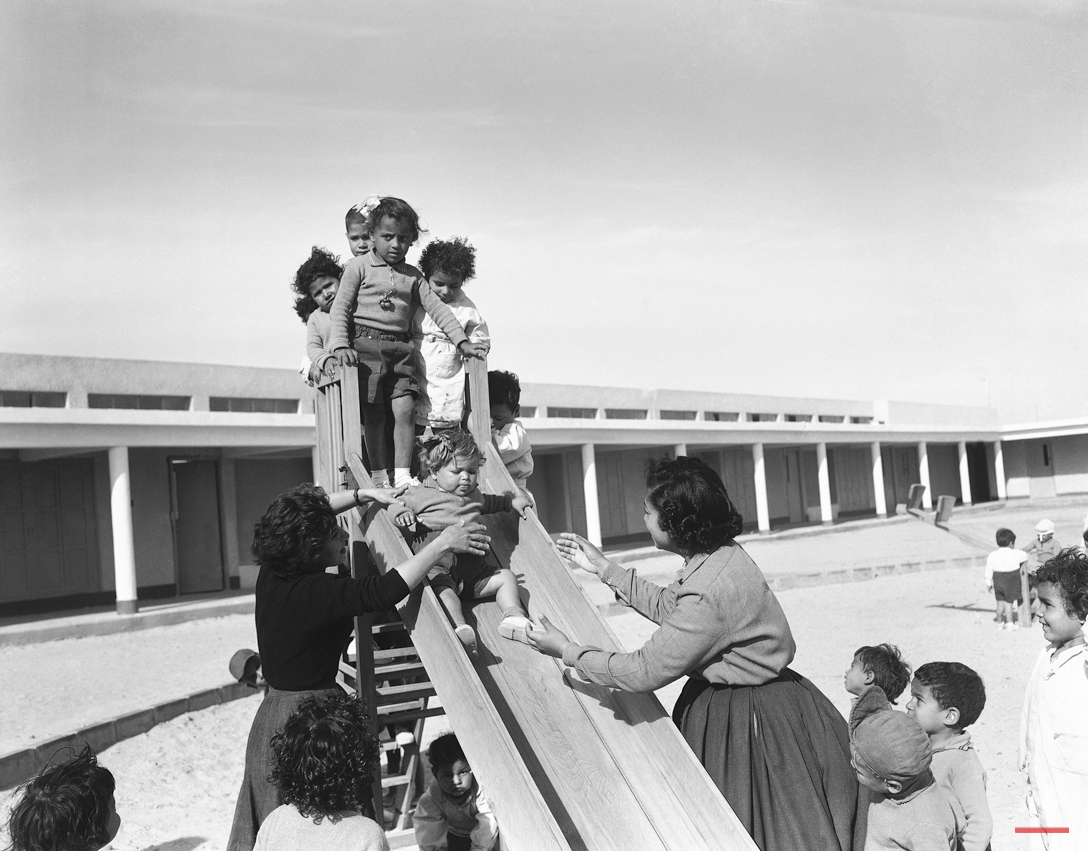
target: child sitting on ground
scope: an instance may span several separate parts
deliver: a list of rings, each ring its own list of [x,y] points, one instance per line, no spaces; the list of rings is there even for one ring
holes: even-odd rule
[[[404,262],[408,250],[419,237],[420,227],[418,214],[402,199],[383,197],[369,214],[367,227],[372,250],[347,262],[331,311],[332,338],[328,346],[342,365],[358,365],[365,442],[375,486],[381,487],[387,483],[386,419],[392,416],[394,478],[397,485],[409,483],[412,445],[414,437],[414,410],[418,389],[413,351],[408,333],[410,321],[416,307],[422,305],[463,356],[480,357],[482,349],[468,338],[448,307],[435,295],[418,269]],[[354,326],[354,338],[348,336],[351,322]]]
[[[382,827],[361,813],[379,758],[379,742],[367,731],[368,719],[361,699],[336,689],[316,693],[302,701],[271,741],[271,780],[276,786],[284,803],[273,810],[261,825],[254,848],[258,851],[294,851],[298,849],[357,849],[361,851],[389,851]]]
[[[416,429],[421,434],[426,427],[436,430],[458,427],[462,424],[465,410],[465,378],[464,357],[428,312],[421,307],[416,310],[412,320],[412,338],[423,362],[418,369],[419,393],[415,408]],[[482,357],[490,350],[490,338],[487,324],[470,298],[464,294],[463,285],[475,276],[475,249],[460,237],[448,241],[434,240],[425,247],[419,259],[421,269],[435,295],[448,307],[462,327],[469,340],[480,348]]]
[[[1036,536],[1023,549],[1029,556],[1035,566],[1041,565],[1058,554],[1063,549],[1054,534],[1056,529],[1054,522],[1048,519],[1042,519],[1035,526]]]
[[[863,646],[855,652],[852,664],[847,670],[844,677],[844,684],[848,693],[858,697],[866,687],[874,685],[879,686],[892,704],[908,685],[911,675],[911,669],[908,663],[902,659],[899,649],[894,645],[886,643],[875,646]]]
[[[294,307],[297,314],[307,326],[306,351],[302,369],[309,384],[317,384],[323,371],[331,376],[334,357],[327,349],[331,334],[330,310],[339,287],[339,281],[343,271],[338,258],[324,249],[314,246],[309,259],[299,267],[292,283],[292,288],[297,294]]]
[[[1069,828],[1068,835],[1041,835],[1042,848],[1088,850],[1088,774],[1084,771],[1088,761],[1088,648],[1085,643],[1084,623],[1088,614],[1088,558],[1072,549],[1063,551],[1028,578],[1037,591],[1043,636],[1049,643],[1041,652],[1027,686],[1021,721],[1020,746],[1020,769],[1027,774],[1029,815],[1033,826]]]
[[[413,816],[415,835],[420,851],[490,851],[498,846],[498,826],[489,801],[474,777],[455,735],[451,733],[436,738],[430,747],[428,755],[434,780],[420,798]]]
[[[879,686],[868,686],[861,692],[850,714],[850,743],[852,759],[859,783],[870,791],[867,818],[866,851],[882,851],[886,849],[910,849],[914,851],[950,851],[956,847],[956,823],[952,806],[937,786],[930,768],[931,746],[928,737],[916,720],[893,709]]]
[[[48,767],[39,775],[18,790],[19,797],[9,814],[8,829],[12,851],[47,851],[62,850],[95,851],[109,844],[117,835],[120,825],[114,799],[115,781],[111,772],[99,764],[93,750],[88,746],[66,762]]]
[[[989,847],[993,826],[986,793],[986,775],[965,728],[976,721],[984,708],[986,696],[983,682],[974,670],[958,662],[930,662],[916,669],[911,686],[911,698],[906,707],[907,713],[916,720],[929,737],[933,753],[931,768],[936,782],[951,803],[956,816],[959,850],[964,851],[984,851]]]
[[[483,494],[477,486],[481,453],[470,433],[458,427],[421,440],[420,457],[421,469],[430,474],[421,486],[408,488],[400,497],[403,506],[391,506],[388,513],[395,524],[402,527],[416,526],[416,545],[423,544],[440,531],[456,524],[476,522],[481,515],[513,510],[525,517],[532,504],[523,496]],[[474,600],[494,594],[504,616],[498,630],[504,638],[525,642],[532,625],[520,599],[517,577],[508,569],[491,567],[482,556],[460,555],[443,559],[428,574],[428,579],[454,624],[456,634],[472,659],[478,658],[476,633],[465,621],[459,595],[464,588]]]
[[[517,374],[497,370],[488,372],[488,384],[492,430],[492,439],[502,460],[518,488],[528,494],[527,479],[533,473],[534,465],[530,441],[524,427],[517,418],[520,413],[520,384]]]
[[[985,570],[985,581],[987,589],[994,592],[996,604],[996,615],[998,622],[998,629],[1015,629],[1014,618],[1014,607],[1018,607],[1022,601],[1021,579],[1020,572],[1023,565],[1028,559],[1028,553],[1014,547],[1016,536],[1010,529],[1001,528],[996,531],[997,549],[988,555]]]

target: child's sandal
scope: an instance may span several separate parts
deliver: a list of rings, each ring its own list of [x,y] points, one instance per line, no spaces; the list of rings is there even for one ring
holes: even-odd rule
[[[455,633],[465,649],[471,660],[477,660],[479,657],[476,634],[473,628],[465,623],[455,628]]]

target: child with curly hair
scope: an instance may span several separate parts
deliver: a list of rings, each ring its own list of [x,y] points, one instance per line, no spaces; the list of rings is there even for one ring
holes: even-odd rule
[[[330,310],[339,287],[339,281],[343,271],[339,258],[324,249],[313,246],[310,258],[299,267],[292,282],[292,288],[296,294],[294,309],[307,327],[306,353],[301,370],[310,384],[315,384],[320,378],[322,372],[332,373],[331,364],[336,362],[327,347],[331,334]]]
[[[461,426],[465,410],[465,378],[464,357],[430,314],[421,307],[416,310],[412,320],[412,338],[422,360],[419,370],[419,394],[415,408],[415,423],[419,432],[429,426],[433,431]],[[434,240],[425,247],[420,257],[420,266],[433,292],[448,307],[462,327],[469,340],[480,347],[484,356],[490,350],[490,338],[487,325],[474,303],[463,291],[464,284],[475,276],[475,249],[462,238],[455,237],[449,240]]]
[[[365,441],[375,485],[381,487],[388,481],[387,465],[386,422],[392,416],[394,481],[397,485],[409,483],[412,446],[414,438],[414,410],[419,388],[415,373],[415,358],[409,335],[410,321],[416,307],[423,305],[462,356],[482,357],[482,347],[470,341],[450,309],[439,299],[418,269],[404,262],[409,248],[418,239],[421,229],[417,213],[404,200],[384,196],[368,215],[368,231],[372,250],[347,262],[331,311],[332,329],[329,347],[342,365],[358,365]]]
[[[1027,686],[1021,721],[1020,744],[1020,768],[1027,774],[1029,815],[1033,826],[1068,828],[1068,834],[1037,834],[1033,848],[1088,850],[1088,773],[1084,773],[1088,762],[1088,652],[1085,641],[1084,623],[1088,615],[1088,557],[1071,547],[1045,562],[1028,580],[1037,593],[1043,636],[1049,643],[1041,652]]]
[[[95,851],[109,844],[117,835],[120,825],[114,799],[115,781],[111,772],[99,764],[92,749],[88,746],[64,763],[48,766],[43,772],[18,790],[20,796],[9,814],[8,829],[12,851]]]
[[[254,847],[260,851],[293,851],[297,849],[358,849],[362,851],[386,851],[389,847],[381,826],[361,813],[379,759],[380,747],[377,739],[367,731],[368,719],[362,700],[338,689],[304,699],[271,741],[272,766],[270,778],[279,790],[283,803],[272,812],[260,827]]]
[[[498,825],[490,802],[475,778],[456,736],[452,732],[436,738],[431,745],[428,754],[433,780],[418,802],[413,818],[415,837],[420,851],[491,851],[498,846],[499,834]]]
[[[477,486],[481,454],[471,434],[458,427],[421,441],[420,455],[421,467],[430,474],[421,486],[408,488],[400,497],[402,505],[389,506],[389,515],[395,524],[404,528],[416,526],[415,541],[425,543],[440,531],[463,522],[476,522],[481,515],[513,510],[525,517],[532,505],[524,496],[483,494]],[[476,632],[466,623],[460,600],[463,588],[475,599],[494,595],[504,616],[498,630],[504,638],[525,642],[532,625],[520,598],[517,578],[509,569],[492,567],[483,558],[469,555],[441,559],[428,574],[430,583],[454,625],[456,634],[471,658],[478,658]]]
[[[519,419],[521,390],[518,376],[510,372],[496,370],[488,372],[488,382],[492,439],[503,462],[517,487],[528,494],[527,481],[534,469],[532,449],[526,430]]]
[[[893,704],[909,683],[911,678],[911,669],[909,664],[903,659],[899,650],[895,645],[885,643],[875,646],[863,646],[855,652],[851,667],[847,669],[844,678],[844,684],[847,691],[856,697],[867,687],[873,685],[880,686],[887,698]]]

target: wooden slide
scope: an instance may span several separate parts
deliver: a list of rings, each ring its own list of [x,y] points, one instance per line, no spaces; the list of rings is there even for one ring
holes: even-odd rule
[[[424,583],[401,608],[414,644],[474,770],[495,806],[504,848],[519,851],[578,849],[629,851],[751,849],[756,847],[653,694],[633,694],[589,684],[568,675],[560,662],[497,634],[501,613],[492,599],[475,604],[469,616],[479,635],[480,659],[474,662],[467,657],[433,591]],[[604,649],[623,649],[573,577],[538,520],[509,514],[486,517],[495,559],[518,574],[533,618],[543,614],[575,641]],[[341,381],[324,382],[318,395],[319,479],[328,487],[340,482],[342,466],[360,486],[370,482],[356,449],[360,440],[357,373],[350,367]],[[470,427],[487,458],[481,469],[481,487],[488,492],[514,492],[514,486],[491,441],[485,364],[473,360],[470,367]],[[384,512],[372,509],[365,517],[357,510],[348,516],[353,537],[366,544],[380,572],[397,566],[412,554]]]

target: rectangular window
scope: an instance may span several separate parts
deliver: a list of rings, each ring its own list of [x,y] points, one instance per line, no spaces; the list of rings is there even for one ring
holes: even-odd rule
[[[842,415],[819,415],[819,422],[826,423],[843,423],[846,418]]]
[[[605,409],[605,415],[607,419],[646,420],[648,414],[647,410],[631,409]]]
[[[548,416],[559,418],[594,419],[597,413],[596,409],[592,408],[558,407],[548,407]]]
[[[812,422],[812,415],[802,414],[785,414],[785,422]]]
[[[672,410],[660,410],[660,419],[667,420],[696,420],[696,411]]]
[[[706,420],[718,422],[739,422],[739,413],[731,412],[708,412],[710,411],[704,413]]]
[[[165,410],[174,411],[180,411],[189,410],[191,397],[185,396],[160,395],[108,394],[88,393],[88,407],[99,409]]]
[[[850,422],[854,424],[871,424],[874,418],[870,416],[850,416]]]
[[[298,399],[281,399],[236,397],[210,397],[209,402],[209,410],[213,412],[298,414],[299,403]]]
[[[0,407],[39,407],[62,408],[66,406],[66,393],[62,392],[36,391],[6,391],[0,391]]]
[[[778,415],[774,413],[749,413],[749,421],[756,422],[774,422],[778,420]]]
[[[521,406],[518,416],[520,418],[530,418],[536,416],[536,406]]]

